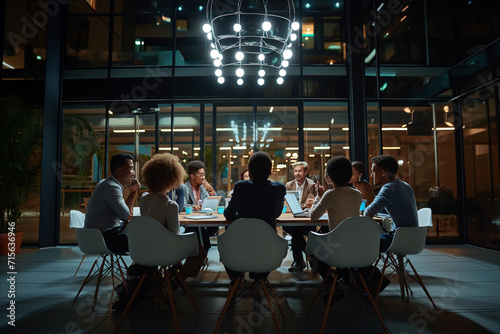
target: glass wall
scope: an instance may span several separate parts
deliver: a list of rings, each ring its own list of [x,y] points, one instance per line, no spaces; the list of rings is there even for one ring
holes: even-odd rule
[[[85,207],[97,183],[107,174],[104,170],[104,160],[106,130],[105,123],[106,109],[105,105],[89,105],[85,106],[68,106],[64,107],[62,159],[61,163],[56,167],[61,176],[60,231],[60,240],[63,244],[76,242],[76,233],[73,229],[69,229],[69,212],[74,209],[85,213]]]
[[[320,182],[326,187],[328,186],[324,180],[325,166],[332,156],[343,155],[349,157],[349,135],[348,110],[347,103],[317,102],[306,102],[304,106],[304,159],[309,165],[309,178],[317,176]],[[293,170],[288,178],[293,180]]]
[[[495,84],[476,90],[461,101],[463,126],[466,200],[467,241],[474,244],[499,249],[500,245],[500,183],[499,148],[498,117],[500,113],[498,100],[500,84]]]
[[[401,104],[400,106],[382,106],[382,153],[394,156],[400,165],[399,172],[399,178],[411,185],[416,196],[418,208],[427,207],[432,208],[434,226],[429,231],[429,235],[444,238],[449,237],[454,238],[458,236],[456,164],[454,130],[453,124],[449,122],[446,113],[448,106],[436,104],[434,108],[432,106],[410,105]],[[433,123],[435,118],[435,128]]]

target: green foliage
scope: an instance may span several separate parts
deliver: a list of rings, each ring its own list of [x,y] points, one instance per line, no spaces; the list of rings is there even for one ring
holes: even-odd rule
[[[23,204],[39,195],[41,159],[43,113],[27,103],[22,97],[16,96],[0,97],[0,113],[1,117],[0,128],[0,232],[6,232],[8,222],[17,222],[22,212],[21,208]]]

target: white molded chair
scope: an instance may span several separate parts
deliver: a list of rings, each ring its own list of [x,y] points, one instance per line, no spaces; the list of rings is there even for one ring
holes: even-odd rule
[[[429,208],[422,208],[418,210],[417,215],[418,213],[418,218],[419,226],[422,227],[431,227],[433,226],[432,217],[432,210]]]
[[[416,281],[422,288],[435,309],[437,308],[433,300],[421,279],[407,255],[415,255],[421,253],[425,246],[428,225],[425,226],[413,227],[401,227],[396,229],[393,240],[390,246],[385,252],[385,258],[381,277],[382,279],[387,268],[388,267],[392,267],[398,274],[400,284],[402,301],[405,301],[405,292],[408,297],[410,289],[406,277],[407,276]],[[415,277],[412,277],[406,269],[407,263],[412,269]],[[379,289],[381,285],[381,280],[379,283]],[[419,224],[421,223],[419,214]],[[426,223],[429,221],[422,221]]]
[[[377,222],[369,217],[360,217],[356,216],[347,218],[343,221],[333,230],[325,234],[321,234],[314,232],[309,232],[306,248],[306,253],[312,255],[317,259],[327,264],[330,268],[328,276],[333,274],[333,283],[330,289],[321,327],[320,333],[324,332],[325,327],[338,276],[337,272],[332,272],[331,267],[348,268],[351,274],[351,280],[356,286],[356,281],[353,276],[356,275],[366,292],[380,322],[385,332],[387,333],[387,329],[373,298],[362,276],[356,269],[370,266],[376,261],[379,255],[379,251],[380,237],[383,232]],[[326,284],[327,277],[325,277],[313,300],[307,314],[310,313],[319,295],[324,288]],[[361,303],[359,297],[358,298],[361,308]]]
[[[196,256],[199,250],[197,236],[193,233],[179,234],[175,234],[170,231],[154,218],[147,216],[138,216],[132,218],[128,224],[124,232],[127,236],[128,240],[130,256],[135,263],[145,266],[156,267],[160,267],[161,271],[165,275],[164,280],[166,284],[167,292],[174,319],[175,330],[179,333],[179,325],[175,307],[171,282],[171,276],[173,272],[199,315],[199,310],[189,290],[180,276],[178,270],[174,266],[188,257]],[[143,283],[149,273],[144,273],[141,278],[124,311],[116,327],[115,331],[117,331],[123,321]],[[164,287],[157,287],[161,290]]]
[[[84,286],[97,277],[97,282],[92,305],[92,309],[94,310],[100,285],[100,284],[105,277],[110,273],[112,280],[112,285],[115,286],[114,279],[116,278],[123,283],[128,294],[124,272],[120,263],[121,260],[125,269],[126,267],[125,262],[120,255],[112,253],[106,246],[102,233],[99,229],[91,228],[76,228],[77,237],[78,241],[78,245],[83,254],[88,255],[98,255],[74,300],[75,302]],[[100,259],[102,263],[96,267],[96,263],[97,265]],[[94,267],[96,268],[94,272]]]
[[[220,256],[220,261],[228,268],[235,271],[243,272],[265,273],[273,271],[279,267],[286,256],[288,248],[287,241],[278,235],[274,229],[269,224],[262,220],[253,218],[240,218],[233,222],[218,239],[217,243]],[[270,296],[270,291],[284,318],[284,312],[267,278],[259,280],[263,289],[275,324],[278,332],[281,333],[281,331]],[[241,280],[239,276],[230,290],[228,297],[218,320],[214,333],[218,332],[219,328]]]
[[[77,210],[71,210],[70,213],[70,220],[69,227],[72,228],[83,228],[84,226],[85,215],[81,212]],[[85,254],[84,254],[80,263],[74,275],[75,278],[86,256]]]

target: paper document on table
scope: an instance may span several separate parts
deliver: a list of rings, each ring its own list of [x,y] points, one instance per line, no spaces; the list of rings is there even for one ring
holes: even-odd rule
[[[207,219],[216,218],[219,216],[215,215],[194,215],[190,216],[185,216],[186,219],[193,219],[197,220],[202,219]]]

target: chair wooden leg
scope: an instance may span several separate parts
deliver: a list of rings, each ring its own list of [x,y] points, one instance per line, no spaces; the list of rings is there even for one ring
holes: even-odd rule
[[[178,333],[180,332],[180,329],[178,320],[175,306],[174,299],[170,278],[167,274],[167,286],[170,303],[174,320],[174,323],[177,334]]]
[[[377,259],[377,260],[373,266],[373,267],[368,277],[368,281],[370,281],[376,269],[378,264],[382,258],[382,254],[380,254],[378,258]]]
[[[81,292],[83,288],[90,280],[90,278],[93,272],[93,270],[98,261],[100,257],[98,257],[94,262],[87,276],[81,286],[75,298],[74,299],[75,302]]]
[[[405,287],[404,268],[404,263],[401,254],[397,254],[397,262],[396,268],[399,280],[401,292],[401,300],[404,302],[406,299]]]
[[[200,314],[200,312],[195,301],[185,283],[182,279],[178,271],[178,270],[173,271],[175,272],[176,277],[179,281],[182,287],[186,293],[189,299],[193,305],[198,315]]]
[[[264,289],[264,291],[269,307],[271,313],[276,327],[279,334],[281,334],[281,330],[276,314],[274,310],[273,304],[268,291],[266,283],[264,279],[261,279],[260,281],[262,286]]]
[[[118,257],[116,263],[119,270],[122,281],[122,283],[124,287],[127,294],[129,294],[129,290],[128,288],[126,279],[124,273],[122,269],[122,265],[120,263],[120,259],[125,265],[125,263],[121,255],[116,256]],[[125,267],[126,269],[126,266]]]
[[[228,297],[221,313],[218,320],[215,328],[214,333],[215,334],[217,333],[219,329],[223,319],[231,301],[242,278],[238,275],[234,284],[229,293]]]
[[[321,292],[324,288],[326,284],[326,280],[332,273],[332,272],[330,267],[329,270],[325,278],[324,278],[322,283],[318,289],[316,295],[315,295],[307,312],[309,315],[315,303]]]
[[[375,301],[376,302],[377,302],[381,287],[384,277],[386,269],[388,265],[388,257],[387,257],[384,262],[383,268],[381,272],[381,276],[377,286],[376,295],[374,296],[373,297]]]
[[[388,333],[388,331],[383,320],[378,308],[362,276],[358,272],[358,277],[362,284],[364,288],[373,307],[380,322],[383,329],[385,333]]]
[[[277,296],[272,289],[271,285],[267,278],[266,277],[265,281],[271,292],[271,294],[277,305],[279,309],[281,314],[282,314],[283,318],[286,318],[285,314],[280,302],[279,301]]]
[[[84,254],[80,263],[74,275],[75,278],[77,274],[86,256],[85,254]]]
[[[117,332],[122,323],[125,318],[125,316],[128,312],[140,289],[147,275],[147,273],[144,273],[141,278],[139,282],[137,287],[131,297],[127,305],[122,314],[116,327],[115,328],[115,332]]]
[[[358,285],[355,278],[353,271],[350,269],[349,268],[350,278],[356,292],[356,296],[360,310],[360,311],[363,309],[362,304],[361,296],[359,292]]]
[[[323,318],[322,325],[320,331],[321,334],[323,334],[326,324],[326,322],[330,308],[331,300],[332,302],[333,295],[337,281],[337,277],[338,277],[337,273],[335,273],[333,283],[331,289],[329,293],[327,302],[324,313]]]
[[[95,293],[94,292],[94,297],[91,310],[92,309],[93,311],[95,308],[96,303],[99,289],[102,278],[102,275],[104,267],[106,260],[106,255],[105,255],[103,256],[102,257],[102,262],[97,279]]]
[[[437,308],[433,300],[425,286],[419,275],[412,264],[410,260],[408,258],[408,263],[409,263],[414,273],[416,278],[429,299],[435,309],[437,309]]]

